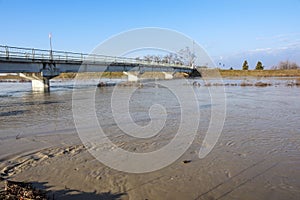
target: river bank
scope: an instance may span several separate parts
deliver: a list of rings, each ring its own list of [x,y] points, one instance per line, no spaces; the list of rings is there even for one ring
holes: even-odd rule
[[[220,74],[223,78],[234,77],[300,77],[300,69],[296,70],[225,70],[221,69],[220,71],[219,69]],[[98,73],[91,72],[87,73],[81,73],[79,78],[121,78],[126,76],[121,72],[108,72]],[[147,78],[158,78],[162,79],[164,78],[164,74],[160,72],[147,72],[142,75],[142,77]],[[9,81],[20,80],[25,81],[27,80],[23,78],[16,75],[4,75],[0,76],[0,81],[11,80]],[[76,77],[78,73],[61,73],[60,75],[54,78],[55,79],[71,79]],[[175,76],[177,78],[182,78],[186,76],[185,74],[181,73],[176,73]],[[207,69],[204,70],[207,71]]]
[[[296,70],[220,70],[220,73],[222,77],[300,77],[300,69]]]

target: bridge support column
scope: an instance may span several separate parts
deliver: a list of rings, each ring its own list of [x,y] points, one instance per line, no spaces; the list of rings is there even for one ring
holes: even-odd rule
[[[49,92],[50,90],[50,79],[53,77],[44,77],[43,78],[42,73],[29,73],[23,74],[25,73],[20,73],[19,76],[29,80],[31,80],[32,87],[32,91],[39,92]]]
[[[167,80],[172,79],[173,79],[175,73],[173,72],[163,72],[164,76],[165,74],[165,79],[169,79]]]
[[[50,90],[50,79],[46,78],[44,78],[40,80],[34,80],[30,81],[32,82],[32,91],[45,92],[51,91]]]
[[[138,72],[123,72],[123,74],[127,75],[129,83],[130,82],[136,82],[140,79],[139,78],[140,73]]]

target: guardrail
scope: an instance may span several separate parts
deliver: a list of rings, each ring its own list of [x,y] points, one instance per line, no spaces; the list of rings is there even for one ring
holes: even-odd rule
[[[90,62],[95,63],[99,62],[104,63],[113,63],[134,64],[138,64],[150,66],[155,67],[169,67],[182,68],[191,69],[191,67],[183,65],[171,63],[165,63],[146,60],[122,57],[107,56],[105,55],[93,54],[77,53],[65,51],[56,51],[39,49],[31,48],[26,48],[7,46],[0,45],[0,57],[8,59],[6,60],[15,59],[26,59],[34,61],[36,60],[49,61],[75,62]]]

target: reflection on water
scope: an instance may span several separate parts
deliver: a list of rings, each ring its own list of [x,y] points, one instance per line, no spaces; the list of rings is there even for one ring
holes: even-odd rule
[[[251,197],[246,195],[244,199],[264,199],[268,192],[277,191],[278,199],[300,197],[300,104],[300,87],[274,86],[268,87],[225,87],[227,107],[226,119],[222,135],[210,156],[212,161],[201,165],[211,169],[212,186],[223,180],[220,174],[224,173],[231,179],[234,175],[238,176],[241,170],[253,165],[246,179],[241,183],[252,185],[246,189],[254,191]],[[69,133],[76,134],[73,118],[72,107],[72,98],[73,82],[62,82],[54,84],[50,93],[32,93],[30,83],[0,83],[0,140],[20,135],[24,137],[31,135],[63,133]],[[147,86],[136,90],[130,101],[130,110],[131,116],[136,123],[143,126],[148,124],[150,119],[148,111],[152,104],[159,104],[166,108],[168,114],[166,125],[160,134],[160,140],[167,140],[161,144],[166,144],[176,131],[180,122],[180,106],[174,95],[166,88]],[[96,112],[100,123],[107,133],[119,138],[122,132],[114,122],[111,111],[110,102],[113,87],[103,88],[97,88],[93,83],[74,89],[81,90],[95,88]],[[209,124],[211,104],[209,94],[206,87],[201,86],[193,88],[197,94],[201,116],[199,128],[199,135],[192,147],[198,148]],[[232,192],[233,198],[244,194],[241,188],[239,193]],[[253,174],[259,175],[261,181],[249,184],[256,178]],[[283,81],[279,79],[272,79],[273,83]],[[236,80],[228,79],[223,82],[232,82]],[[223,168],[214,168],[214,166],[222,166]],[[237,191],[241,186],[236,186]],[[124,87],[124,91],[128,90]]]

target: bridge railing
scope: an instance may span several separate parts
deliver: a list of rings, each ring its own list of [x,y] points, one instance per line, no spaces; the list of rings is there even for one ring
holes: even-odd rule
[[[150,66],[155,67],[171,67],[186,68],[190,68],[190,67],[178,64],[158,62],[147,60],[131,58],[121,57],[110,56],[95,54],[90,54],[78,53],[63,51],[56,51],[39,49],[31,48],[25,48],[6,46],[0,45],[0,58],[4,58],[8,60],[13,59],[25,59],[33,61],[36,60],[46,61],[76,62],[99,63],[110,64],[110,63],[131,64],[138,64]]]

